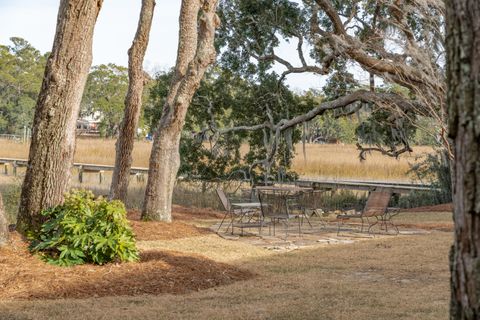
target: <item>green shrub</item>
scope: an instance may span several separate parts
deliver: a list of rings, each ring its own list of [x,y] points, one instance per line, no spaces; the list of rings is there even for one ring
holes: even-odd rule
[[[39,253],[47,262],[58,265],[67,266],[87,263],[102,264],[118,261],[138,261],[138,254],[133,233],[127,221],[125,207],[121,201],[108,201],[102,198],[96,199],[91,191],[74,191],[66,195],[64,204],[42,211],[46,221],[42,226],[39,234],[35,235],[30,247],[32,251]]]
[[[423,183],[431,185],[434,189],[434,191],[428,192],[412,192],[408,195],[403,197],[403,202],[410,207],[432,205],[447,203],[452,202],[452,185],[450,167],[450,161],[444,151],[437,149],[435,153],[424,154],[417,158],[415,164],[410,167],[409,174],[416,178]]]

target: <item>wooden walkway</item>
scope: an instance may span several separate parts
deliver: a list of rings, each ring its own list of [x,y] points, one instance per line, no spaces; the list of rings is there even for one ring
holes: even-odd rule
[[[73,166],[78,172],[78,179],[81,184],[83,180],[84,173],[94,173],[98,174],[98,180],[101,184],[104,180],[104,175],[106,171],[113,171],[115,166],[109,165],[102,165],[82,163],[74,163]],[[28,163],[27,159],[0,158],[0,165],[4,166],[3,174],[9,175],[10,171],[13,175],[17,176],[17,168],[22,167],[26,167]],[[135,175],[138,182],[144,181],[146,176],[148,172],[148,168],[132,167],[130,173],[131,175]]]

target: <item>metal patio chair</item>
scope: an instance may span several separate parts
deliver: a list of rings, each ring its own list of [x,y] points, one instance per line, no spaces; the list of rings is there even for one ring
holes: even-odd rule
[[[366,205],[361,212],[356,212],[353,214],[345,214],[337,215],[337,220],[338,224],[337,235],[339,235],[341,226],[345,224],[345,222],[351,219],[361,219],[361,232],[363,232],[365,221],[368,225],[368,232],[370,235],[372,227],[378,224],[388,232],[388,225],[394,228],[397,235],[399,232],[398,228],[392,221],[392,217],[399,213],[400,208],[389,208],[388,205],[392,196],[392,192],[391,189],[385,188],[379,188],[369,194]]]
[[[299,234],[301,234],[301,227],[303,223],[304,214],[304,210],[296,210],[299,206],[299,201],[301,198],[301,193],[292,194],[288,191],[282,190],[260,190],[258,194],[261,206],[261,210],[264,222],[267,217],[270,221],[269,228],[270,231],[270,226],[273,226],[273,234],[276,235],[276,224],[282,221],[286,224],[285,235],[286,240],[288,236],[290,218],[298,218],[298,226]]]
[[[311,226],[308,214],[311,211],[310,218],[314,216],[314,215],[318,217],[323,227],[326,227],[326,221],[325,217],[328,215],[323,211],[324,207],[323,198],[325,195],[326,190],[309,190],[311,191],[306,191],[302,194],[301,205],[303,211],[304,209],[304,214],[307,221]]]
[[[232,228],[232,235],[234,231],[234,227],[241,228],[243,235],[243,229],[246,228],[256,227],[261,228],[262,221],[258,220],[252,223],[252,219],[254,219],[255,215],[259,213],[260,203],[254,202],[238,202],[232,203],[227,195],[223,189],[216,189],[216,192],[225,211],[225,214],[218,228],[217,227],[217,232],[219,231],[225,221],[227,217],[230,217],[230,221],[226,230],[227,233],[231,226]],[[242,219],[249,218],[246,222]]]

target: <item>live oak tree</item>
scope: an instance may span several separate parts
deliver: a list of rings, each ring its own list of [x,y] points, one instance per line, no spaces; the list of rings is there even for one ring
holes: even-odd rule
[[[95,23],[103,1],[99,0],[61,0],[59,8],[56,31],[52,51],[48,58],[41,89],[36,105],[29,156],[28,166],[22,188],[17,225],[17,229],[24,233],[38,228],[42,221],[40,213],[43,209],[62,203],[64,194],[69,185],[73,158],[75,147],[75,135],[76,123],[83,91],[92,59],[92,40]]]
[[[298,130],[286,130],[284,135],[279,139],[277,151],[267,172],[262,164],[269,151],[269,142],[274,138],[269,129],[259,130],[233,130],[229,132],[225,131],[227,127],[240,126],[245,123],[266,123],[278,121],[284,118],[299,115],[315,107],[321,97],[314,93],[300,94],[293,92],[284,84],[278,82],[279,75],[273,74],[261,74],[253,79],[245,79],[227,69],[216,68],[208,73],[193,100],[187,116],[184,135],[181,141],[181,154],[182,164],[180,171],[183,177],[193,177],[206,180],[219,179],[226,179],[233,176],[251,179],[252,182],[275,176],[285,178],[293,157],[293,144],[301,140],[302,132]],[[240,151],[242,144],[248,145],[248,151],[241,155]]]
[[[279,130],[278,137],[286,130],[310,120],[330,109],[340,109],[339,113],[349,114],[365,107],[383,112],[383,121],[377,125],[383,125],[391,137],[375,141],[372,147],[359,146],[362,158],[368,151],[379,151],[386,155],[395,156],[411,150],[405,127],[406,122],[419,126],[414,120],[418,116],[434,119],[435,125],[429,128],[432,135],[437,136],[448,153],[450,148],[446,135],[444,56],[443,37],[444,8],[443,3],[437,0],[427,1],[375,1],[359,0],[355,1],[307,0],[300,1],[280,0],[221,0],[220,11],[223,22],[219,34],[218,43],[223,49],[219,60],[230,69],[250,77],[255,73],[269,71],[274,64],[284,68],[282,79],[292,74],[311,73],[326,76],[331,79],[348,73],[348,67],[355,66],[371,76],[369,86],[355,88],[322,103],[303,117],[286,118],[279,122],[266,124],[270,129]],[[295,43],[298,59],[287,59],[278,48],[283,42]],[[262,130],[267,126],[259,126],[251,123],[238,130]],[[396,142],[385,145],[381,142],[392,140]]]
[[[119,199],[125,202],[128,189],[134,141],[141,111],[144,84],[149,78],[143,70],[143,62],[149,39],[149,34],[151,27],[154,12],[155,0],[142,0],[142,5],[136,34],[131,47],[128,52],[129,58],[129,67],[128,71],[129,79],[128,91],[125,100],[125,105],[123,119],[120,127],[118,139],[116,145],[116,149],[115,168],[113,173],[110,191],[110,197],[114,199]]]
[[[181,6],[179,39],[176,66],[167,98],[162,111],[162,115],[154,134],[154,140],[150,157],[149,172],[142,215],[144,219],[171,221],[171,209],[173,189],[180,164],[179,153],[179,144],[186,113],[193,96],[201,81],[208,66],[214,62],[216,54],[214,44],[215,30],[219,24],[219,20],[216,14],[217,0],[183,0]]]
[[[446,0],[447,42],[447,69],[449,128],[449,135],[454,140],[455,152],[455,159],[453,179],[453,187],[455,233],[454,243],[451,253],[451,319],[480,319],[480,163],[480,13],[480,2],[476,0]]]

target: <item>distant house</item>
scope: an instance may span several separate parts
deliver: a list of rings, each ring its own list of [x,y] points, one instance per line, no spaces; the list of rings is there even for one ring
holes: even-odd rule
[[[77,120],[76,127],[77,135],[86,135],[99,136],[100,134],[99,127],[101,120],[98,114],[94,114],[86,117],[83,117]]]

